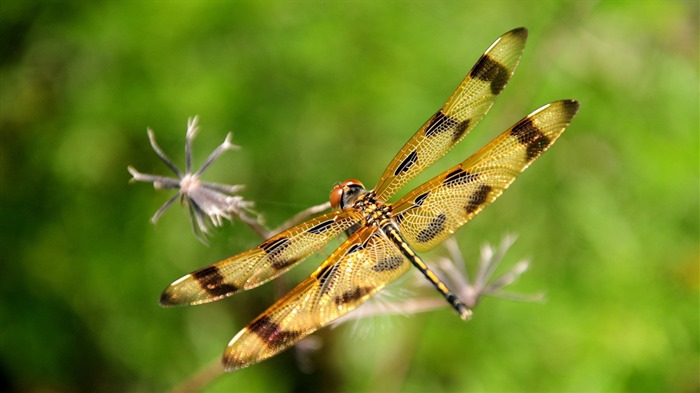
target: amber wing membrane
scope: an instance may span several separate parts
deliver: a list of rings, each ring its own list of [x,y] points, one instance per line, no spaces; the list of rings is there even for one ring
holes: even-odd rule
[[[229,344],[224,355],[223,362],[227,371],[243,368],[273,356],[287,348],[311,333],[353,310],[365,302],[369,297],[406,272],[410,265],[390,240],[374,227],[364,227],[350,237],[307,279],[301,283],[283,298],[279,300],[234,337]]]
[[[526,168],[556,140],[569,124],[579,107],[576,101],[566,100],[551,103],[539,108],[493,140],[473,155],[460,164],[450,169],[422,185],[398,201],[394,206],[394,218],[404,238],[417,251],[427,251],[441,243],[459,227],[467,222],[498,197],[513,181]]]
[[[426,122],[399,151],[382,175],[375,190],[380,201],[385,201],[395,194],[401,187],[444,155],[471,131],[491,107],[496,97],[503,89],[514,72],[522,54],[527,37],[527,29],[519,28],[506,33],[493,43],[481,57],[441,109]]]
[[[231,295],[239,291],[254,288],[274,278],[287,271],[342,232],[361,220],[359,213],[349,210],[332,212],[310,220],[272,237],[257,247],[186,275],[173,283],[162,292],[160,303],[164,306],[191,305],[214,301]]]

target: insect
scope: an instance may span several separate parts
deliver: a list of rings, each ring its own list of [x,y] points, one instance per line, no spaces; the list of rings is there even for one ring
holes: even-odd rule
[[[215,301],[258,286],[283,274],[344,231],[350,236],[307,278],[250,323],[230,341],[222,358],[226,371],[247,367],[277,354],[313,332],[355,309],[388,284],[407,272],[412,264],[429,280],[463,319],[470,319],[471,312],[431,270],[416,253],[433,249],[497,198],[513,180],[551,145],[570,123],[580,106],[573,100],[554,101],[532,112],[464,161],[423,184],[392,204],[386,203],[401,187],[444,155],[470,132],[489,109],[514,72],[522,54],[527,36],[526,28],[516,28],[497,39],[481,57],[441,109],[423,124],[392,160],[374,189],[367,191],[359,180],[349,180],[335,185],[330,196],[334,211],[309,220],[270,238],[258,246],[182,277],[164,290],[159,303],[164,306],[192,305]]]

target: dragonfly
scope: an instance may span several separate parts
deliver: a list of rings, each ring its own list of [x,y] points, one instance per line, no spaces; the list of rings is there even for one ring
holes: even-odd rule
[[[332,211],[309,220],[273,236],[254,248],[195,271],[177,280],[165,289],[160,298],[161,306],[197,305],[222,299],[239,292],[257,287],[285,273],[332,240],[345,232],[349,236],[308,277],[242,329],[230,342],[225,350],[222,361],[226,371],[244,368],[276,355],[315,331],[359,307],[388,284],[398,279],[414,265],[446,300],[464,321],[470,319],[473,312],[437,276],[418,254],[435,248],[492,202],[537,158],[552,145],[567,127],[578,110],[580,104],[573,100],[555,101],[543,106],[526,116],[465,160],[421,185],[393,203],[388,202],[402,187],[448,152],[470,132],[487,112],[512,76],[520,60],[527,38],[526,28],[516,28],[499,37],[479,59],[444,105],[419,128],[388,165],[374,189],[368,191],[359,180],[351,179],[335,185],[330,194]]]

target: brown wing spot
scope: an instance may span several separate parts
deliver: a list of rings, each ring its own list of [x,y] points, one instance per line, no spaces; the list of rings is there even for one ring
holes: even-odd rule
[[[424,243],[429,241],[433,239],[438,235],[444,230],[444,225],[447,218],[445,214],[441,212],[437,217],[433,218],[426,228],[422,229],[417,236],[416,239],[419,243]]]
[[[175,296],[171,292],[166,289],[161,295],[160,299],[159,301],[161,306],[173,306],[182,304],[180,302],[176,300]]]
[[[572,118],[577,112],[579,108],[579,104],[577,101],[573,100],[563,100],[565,101],[561,101],[562,105],[564,108],[565,113],[567,114],[567,118]]]
[[[418,158],[417,153],[414,149],[406,158],[405,158],[397,168],[395,171],[394,176],[397,176],[404,172],[407,172],[410,168],[412,166],[416,163]]]
[[[192,273],[192,277],[198,282],[202,289],[203,289],[213,296],[224,296],[235,292],[239,289],[231,284],[224,283],[224,278],[216,266],[209,266]]]
[[[275,269],[277,270],[281,270],[291,265],[295,264],[298,260],[299,259],[293,258],[288,259],[280,258],[271,258],[272,262],[271,266]]]
[[[546,150],[551,143],[551,141],[548,137],[543,134],[541,134],[538,136],[527,145],[526,153],[526,157],[528,161],[530,161],[536,158],[545,150]]]
[[[357,287],[353,289],[343,292],[339,297],[334,298],[334,302],[339,306],[345,304],[354,302],[359,300],[373,291],[371,287]]]
[[[463,121],[456,125],[453,135],[453,143],[459,141],[463,136],[468,128],[470,123],[470,119],[467,119]]]
[[[331,226],[333,225],[335,221],[333,220],[327,220],[309,229],[307,232],[315,234],[321,234]]]
[[[507,33],[507,34],[511,34],[519,36],[523,40],[527,39],[528,35],[528,32],[526,28],[522,27],[517,27],[519,28],[516,28]]]
[[[271,321],[268,316],[262,316],[251,323],[247,328],[250,331],[257,335],[271,348],[286,347],[288,343],[296,341],[301,334],[300,332],[282,330],[279,325]]]
[[[498,95],[504,88],[508,81],[510,74],[507,68],[486,54],[484,54],[470,72],[470,77],[487,82],[490,82],[491,91],[493,95]]]
[[[511,131],[511,135],[516,137],[519,143],[526,145],[526,157],[528,161],[530,161],[535,158],[550,145],[551,141],[547,136],[543,134],[541,130],[534,124],[533,120],[529,118],[525,118],[513,127]]]
[[[469,118],[460,122],[453,118],[443,113],[440,109],[428,122],[425,132],[426,137],[431,137],[438,134],[450,131],[453,133],[452,138],[453,143],[461,139],[468,128],[470,122]]]
[[[518,142],[524,145],[528,145],[531,141],[537,137],[537,135],[542,135],[542,133],[537,126],[536,126],[531,118],[524,118],[513,127],[510,134],[518,139]]]
[[[487,185],[481,185],[469,198],[467,204],[465,208],[467,213],[470,214],[477,210],[482,204],[486,202],[488,196],[492,189],[492,187]]]
[[[478,174],[473,174],[466,171],[460,167],[446,175],[445,179],[442,184],[443,186],[448,187],[454,186],[471,182],[477,179]]]
[[[288,248],[291,243],[290,239],[285,237],[281,237],[277,238],[273,238],[260,245],[260,248],[264,250],[271,262],[271,265],[274,269],[279,270],[283,269],[297,262],[297,260],[293,258],[289,259],[282,258],[281,254]]]
[[[372,266],[372,270],[376,272],[382,272],[394,270],[400,267],[403,263],[403,258],[399,256],[395,255],[391,256],[381,259],[376,265]]]

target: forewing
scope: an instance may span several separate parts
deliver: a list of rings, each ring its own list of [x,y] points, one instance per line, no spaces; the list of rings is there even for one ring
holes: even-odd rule
[[[519,28],[506,33],[493,43],[481,57],[441,109],[424,124],[403,147],[391,162],[381,177],[375,190],[380,201],[385,201],[397,192],[401,187],[444,155],[471,131],[491,107],[496,97],[503,89],[515,70],[522,54],[527,36],[527,29]]]
[[[239,291],[254,288],[274,278],[287,271],[342,232],[360,220],[360,215],[352,210],[335,211],[307,221],[272,237],[257,247],[186,275],[174,282],[162,292],[160,303],[164,306],[191,305],[214,301],[231,295]]]
[[[567,126],[579,108],[577,101],[567,100],[550,103],[540,108],[517,123],[466,160],[417,188],[400,200],[394,206],[394,217],[406,241],[417,251],[430,250],[450,236],[457,228],[464,224],[497,198],[512,182],[526,168],[557,139]]]
[[[410,265],[390,240],[374,227],[366,227],[361,229],[344,242],[312,275],[258,317],[232,339],[225,352],[223,362],[227,371],[246,367],[277,354],[311,333],[353,310],[365,302],[368,298],[407,271]]]

